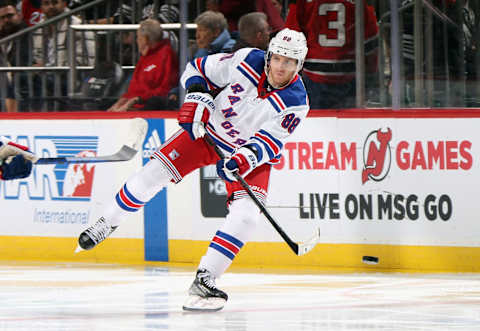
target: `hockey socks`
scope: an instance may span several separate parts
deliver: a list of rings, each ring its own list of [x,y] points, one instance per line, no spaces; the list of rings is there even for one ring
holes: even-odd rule
[[[169,183],[171,178],[161,163],[156,160],[151,160],[142,168],[131,176],[116,195],[114,200],[108,205],[104,213],[103,217],[108,220],[112,226],[118,226],[122,220],[128,217],[132,212],[136,212],[141,208]]]
[[[250,237],[255,228],[259,218],[259,212],[251,200],[243,198],[233,201],[229,208],[230,212],[221,228],[217,231],[210,244],[205,255],[201,259],[195,280],[189,290],[189,296],[183,307],[184,310],[201,311],[214,311],[222,309],[228,298],[227,294],[216,287],[215,279],[220,277],[227,269],[231,264],[233,260]]]
[[[103,214],[95,223],[81,233],[78,239],[79,247],[85,250],[91,249],[103,241],[119,226],[120,222],[132,213],[137,211],[143,206],[170,181],[170,177],[165,170],[163,165],[157,160],[152,160],[137,172],[131,176],[108,205]]]

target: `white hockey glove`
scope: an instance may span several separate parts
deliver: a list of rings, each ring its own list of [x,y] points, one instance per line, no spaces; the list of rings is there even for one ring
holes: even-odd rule
[[[187,131],[193,141],[194,140],[203,137],[205,124],[207,123],[211,112],[215,111],[215,105],[212,96],[207,93],[194,92],[186,94],[185,100],[179,111],[178,118],[179,125],[186,131]]]
[[[218,176],[229,182],[233,182],[238,180],[234,177],[234,173],[238,173],[242,177],[246,177],[252,170],[256,168],[258,163],[256,153],[250,148],[245,146],[240,148],[229,158],[224,159],[217,161],[216,167]]]

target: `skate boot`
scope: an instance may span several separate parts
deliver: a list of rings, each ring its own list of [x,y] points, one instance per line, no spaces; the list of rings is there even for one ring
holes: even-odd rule
[[[85,250],[89,250],[93,248],[98,244],[106,239],[117,227],[112,226],[102,217],[100,217],[95,224],[88,228],[80,234],[78,241],[80,247]]]
[[[196,274],[196,277],[189,290],[189,297],[183,307],[184,310],[191,311],[217,311],[223,308],[228,299],[228,295],[216,287],[215,282],[215,278],[207,269],[199,269]]]

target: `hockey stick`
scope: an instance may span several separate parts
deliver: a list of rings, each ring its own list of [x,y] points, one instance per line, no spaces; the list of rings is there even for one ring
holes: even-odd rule
[[[95,163],[112,162],[127,161],[133,158],[137,151],[137,150],[130,147],[124,144],[121,149],[117,152],[115,154],[103,156],[83,157],[61,157],[41,158],[33,157],[32,162],[38,165],[45,164],[58,164],[85,163]]]
[[[254,194],[249,185],[236,171],[233,175],[235,178],[242,186],[253,201],[271,224],[296,255],[300,256],[305,254],[314,248],[314,247],[318,242],[320,238],[320,229],[317,230],[314,236],[304,243],[296,243],[290,239],[290,238],[277,223],[270,214],[261,202],[257,198]],[[221,159],[226,158],[224,154],[207,133],[205,133],[204,138],[214,149],[216,153]]]

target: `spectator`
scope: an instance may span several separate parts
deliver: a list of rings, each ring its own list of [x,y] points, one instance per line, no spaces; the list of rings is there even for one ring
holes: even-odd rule
[[[171,109],[168,103],[168,93],[172,88],[178,84],[178,59],[170,44],[169,39],[163,39],[163,31],[158,21],[152,19],[148,19],[140,23],[140,27],[137,31],[137,44],[141,56],[137,64],[127,92],[111,107],[107,110],[113,112],[122,112],[131,109],[155,110],[162,109]]]
[[[81,17],[85,22],[89,22],[89,24],[102,24],[98,22],[99,18],[103,19],[105,17],[111,17],[113,13],[117,10],[118,6],[118,1],[104,1],[104,2],[96,5],[85,10],[81,12]],[[95,0],[70,0],[68,3],[68,8],[72,10],[89,3]],[[123,2],[128,2],[124,0]]]
[[[68,43],[68,30],[69,24],[81,24],[81,19],[75,16],[71,16],[44,28],[35,30],[33,34],[33,65],[38,67],[67,66],[72,65],[69,62],[67,49]],[[53,72],[43,75],[36,75],[34,78],[34,95],[41,100],[46,96],[51,97],[56,101],[55,105],[48,101],[47,106],[38,104],[32,106],[36,110],[40,107],[45,107],[49,110],[59,110],[60,102],[67,101],[63,97],[67,96],[67,78],[65,72]],[[94,34],[89,31],[77,31],[75,34],[75,54],[74,58],[76,66],[93,66],[95,61],[95,45]],[[67,0],[41,0],[41,8],[45,16],[44,20],[49,20],[69,10],[67,7]],[[61,105],[67,110],[70,105]],[[41,91],[46,91],[46,95],[40,95]],[[79,79],[76,85],[80,85],[81,79]]]
[[[285,22],[281,15],[281,11],[282,7],[278,1],[272,0],[256,0],[256,11],[260,12],[264,12],[268,18],[268,22],[272,29],[273,34],[275,34],[285,26]]]
[[[267,17],[265,13],[259,12],[253,12],[242,16],[239,21],[239,38],[236,42],[233,48],[233,52],[241,48],[249,47],[256,48],[263,50],[267,49],[269,42],[270,31],[270,27],[267,21]]]
[[[115,10],[113,15],[107,18],[93,19],[88,20],[90,24],[131,24],[138,23],[134,13],[141,14],[141,21],[151,18],[155,18],[155,3],[151,0],[145,0],[142,2],[134,1],[135,9],[131,7],[132,2],[124,3]],[[135,33],[129,32],[121,32],[115,44],[121,49],[115,50],[115,54],[121,54],[119,61],[124,65],[132,65],[135,63],[134,54],[135,43],[134,39]],[[175,23],[179,22],[179,9],[174,4],[162,4],[158,10],[157,17],[161,24]],[[179,42],[177,33],[173,30],[163,30],[164,39],[169,38],[174,51],[178,53],[179,49]],[[74,0],[78,3],[82,3],[91,0]]]
[[[212,54],[223,52],[230,52],[235,44],[235,40],[231,38],[230,34],[227,29],[227,22],[223,14],[219,12],[205,11],[198,16],[195,21],[197,25],[196,38],[197,49],[193,57],[196,58]]]
[[[197,58],[206,56],[210,54],[221,53],[227,53],[231,52],[235,43],[235,40],[231,38],[230,34],[227,29],[227,22],[224,16],[221,12],[209,11],[205,11],[196,18],[195,23],[197,24],[196,37],[196,50],[193,55],[193,58]],[[173,102],[179,103],[179,87],[177,86],[170,91],[169,99]]]
[[[311,109],[346,108],[354,107],[356,94],[355,71],[355,4],[348,0],[297,0],[296,5],[291,3],[287,21],[287,27],[304,32],[307,38],[308,52],[304,66],[303,78],[310,100]],[[366,67],[369,72],[375,72],[377,67],[378,31],[377,21],[373,7],[369,6],[364,0],[365,18],[365,39]]]
[[[26,73],[8,73],[2,75],[6,78],[7,92],[5,103],[6,112],[17,112],[19,108],[23,110],[27,108],[24,103],[26,101],[21,101],[20,107],[17,100],[27,99],[28,93],[28,82]],[[31,65],[29,34],[24,35],[16,42],[12,41],[0,45],[2,57],[2,66],[27,66]],[[1,39],[28,27],[28,25],[23,21],[20,13],[16,7],[16,1],[0,1],[0,29]],[[15,77],[17,77],[19,90],[15,90]]]
[[[71,22],[69,23],[68,19],[64,19],[43,29],[39,29],[34,32],[33,43],[33,57],[34,63],[38,66],[68,66],[68,60],[67,55],[68,35],[67,31],[70,24],[81,24],[81,20],[75,16],[71,16]],[[95,58],[95,46],[93,33],[81,31],[76,33],[75,38],[76,65],[93,65]],[[51,19],[69,10],[67,7],[67,0],[41,0],[41,7],[46,19]],[[45,47],[48,52],[43,52]]]
[[[155,7],[156,3],[152,0],[137,0],[133,1],[124,1],[120,4],[113,4],[113,15],[109,16],[105,15],[99,16],[104,18],[95,18],[87,17],[90,24],[134,24],[149,18],[159,19],[161,22],[168,23],[178,22],[179,12],[177,6],[172,3],[174,1],[169,1],[169,2],[161,5],[158,11],[158,17],[154,18]],[[93,0],[73,0],[70,7],[73,8],[82,4],[84,4]],[[108,13],[104,10],[105,14]]]

